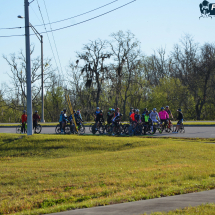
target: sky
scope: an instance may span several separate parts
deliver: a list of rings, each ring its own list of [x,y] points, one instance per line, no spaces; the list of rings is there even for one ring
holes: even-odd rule
[[[150,55],[156,50],[161,47],[166,48],[167,53],[170,53],[173,48],[174,44],[179,43],[180,39],[186,34],[192,35],[195,41],[201,44],[208,42],[215,43],[214,33],[215,17],[211,18],[203,18],[199,19],[200,15],[199,5],[203,0],[155,0],[151,1],[141,0],[137,0],[132,3],[120,9],[88,22],[61,30],[53,32],[55,44],[51,33],[48,33],[51,44],[50,46],[47,34],[43,33],[44,39],[44,58],[48,57],[53,59],[53,66],[57,67],[55,63],[51,47],[51,45],[59,68],[61,64],[65,77],[69,62],[76,62],[76,52],[82,50],[83,44],[87,44],[91,40],[95,40],[99,38],[103,40],[110,39],[110,34],[120,30],[125,31],[130,30],[141,43],[141,50],[146,55]],[[44,26],[35,26],[43,24],[38,5],[39,4],[43,18],[45,23],[49,23],[44,3],[45,2],[50,20],[52,22],[72,17],[94,9],[114,1],[115,0],[35,0],[30,4],[29,11],[31,24],[40,32],[44,32]],[[18,15],[24,16],[24,0],[0,0],[0,31],[0,36],[13,35],[23,35],[25,30],[24,28],[19,29],[5,30],[1,28],[20,27],[24,27],[24,19],[17,19]],[[13,37],[6,38],[0,37],[0,84],[5,83],[10,83],[10,79],[8,75],[10,68],[2,57],[2,55],[8,56],[13,53],[18,54],[20,50],[25,51],[25,36]],[[78,23],[107,12],[132,1],[133,0],[118,0],[112,4],[90,13],[79,17],[55,24],[51,26],[53,30]],[[40,43],[36,36],[31,36],[31,43],[35,45],[35,51],[32,57],[40,56]],[[47,30],[50,30],[50,26],[46,25]],[[55,48],[56,43],[57,52]]]

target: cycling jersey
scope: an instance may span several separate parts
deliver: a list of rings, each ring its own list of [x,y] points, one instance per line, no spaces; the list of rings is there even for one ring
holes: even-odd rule
[[[151,120],[153,121],[157,121],[157,119],[160,120],[159,116],[157,112],[151,112],[150,115]]]
[[[144,122],[148,123],[150,119],[150,116],[148,115],[144,115],[143,119],[144,121]]]
[[[37,114],[33,114],[33,121],[36,122],[39,120],[40,120],[40,116]]]
[[[67,116],[65,112],[62,117],[62,121],[65,122],[66,122],[67,118]]]
[[[135,119],[138,123],[140,119],[141,118],[139,114],[135,114]]]
[[[169,113],[167,114],[170,115],[171,115],[171,111],[169,110],[165,112]]]
[[[99,114],[97,114],[96,118],[96,122],[104,122],[103,114],[101,113]]]
[[[178,112],[178,115],[177,120],[183,120],[183,116],[182,112]]]
[[[108,112],[107,115],[107,122],[110,124],[111,123],[114,116],[114,113]]]
[[[94,114],[97,116],[99,113],[100,115],[100,111],[96,111]]]
[[[114,120],[113,118],[113,122],[115,122],[117,118],[118,119],[120,117],[120,113],[116,112],[115,115]]]
[[[21,118],[22,119],[22,123],[27,123],[27,115],[25,114],[23,114]]]
[[[164,110],[164,111],[159,112],[159,116],[161,120],[165,120],[169,119],[169,117],[168,113]]]
[[[134,123],[135,119],[135,113],[132,113],[130,116],[131,119]]]

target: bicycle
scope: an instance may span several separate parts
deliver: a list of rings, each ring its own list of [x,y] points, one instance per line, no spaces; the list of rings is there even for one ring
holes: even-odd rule
[[[39,124],[38,123],[34,129],[34,133],[38,134],[41,133],[42,129],[42,126]]]
[[[167,128],[168,130],[168,134],[171,130],[173,133],[174,129],[174,126],[171,121],[172,120],[168,120]]]
[[[57,134],[61,134],[62,133],[61,129],[61,125],[59,123],[55,128],[55,133]],[[64,133],[66,134],[70,134],[71,133],[70,126],[66,124],[64,129]]]
[[[19,124],[16,128],[16,132],[17,134],[21,134],[22,132],[21,133],[22,129],[22,122],[20,126]],[[27,133],[27,124],[25,122],[25,133]]]
[[[129,136],[137,135],[141,135],[142,133],[143,128],[141,124],[140,123],[134,123],[130,125],[128,129],[128,132]],[[136,124],[136,126],[134,125]]]
[[[181,123],[179,129],[180,134],[181,133],[185,133],[185,131],[183,123]]]
[[[104,134],[105,130],[105,127],[102,122],[98,122],[99,124],[99,125],[98,127],[96,122],[92,127],[92,133],[95,134],[98,132],[100,133],[98,134]]]

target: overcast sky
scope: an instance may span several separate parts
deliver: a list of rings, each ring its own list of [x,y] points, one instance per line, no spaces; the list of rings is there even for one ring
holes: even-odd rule
[[[200,13],[199,6],[202,0],[155,0],[151,1],[143,0],[136,0],[136,1],[120,9],[101,17],[79,25],[54,32],[55,41],[63,71],[65,71],[70,61],[76,61],[76,51],[81,51],[82,47],[91,40],[102,39],[108,39],[110,34],[121,30],[125,31],[129,30],[136,35],[136,37],[141,43],[141,47],[144,54],[149,55],[155,50],[161,47],[165,47],[168,53],[170,52],[174,44],[179,42],[180,38],[185,34],[189,34],[193,36],[196,42],[202,44],[206,42],[212,43],[215,41],[214,34],[215,18],[202,18],[199,20]],[[30,5],[30,22],[34,25],[42,24],[42,19],[38,7],[37,1],[38,1],[45,23],[49,22],[45,8],[44,1],[46,4],[50,20],[52,22],[68,18],[94,9],[114,1],[114,0],[36,0]],[[17,18],[18,14],[24,16],[24,0],[0,0],[0,28],[16,27],[20,27],[24,26],[24,20]],[[12,53],[18,53],[21,49],[25,50],[25,37],[20,37],[0,38],[0,72],[1,76],[0,83],[6,82],[10,82],[8,75],[5,73],[11,70],[2,57],[3,54],[8,55]],[[52,29],[56,29],[83,21],[114,9],[133,0],[119,0],[114,3],[86,15],[82,16],[52,25]],[[0,36],[9,35],[20,35],[24,34],[24,28],[19,29],[7,30],[0,29]],[[53,58],[47,35],[43,33],[44,39],[44,57],[48,57]],[[31,36],[31,43],[35,44],[36,50],[33,57],[40,56],[40,42],[35,36]],[[51,32],[49,35],[56,59],[59,67],[57,54]],[[36,29],[40,32],[44,32],[44,26],[37,26]],[[47,30],[50,30],[50,26],[47,24]],[[56,67],[55,63],[52,64]]]

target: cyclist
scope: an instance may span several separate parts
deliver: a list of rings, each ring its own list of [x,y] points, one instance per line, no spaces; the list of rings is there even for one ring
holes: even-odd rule
[[[21,117],[22,123],[21,131],[22,135],[24,130],[24,134],[26,131],[25,126],[27,122],[27,115],[25,110],[24,109],[23,114]]]
[[[165,111],[169,114],[167,115],[171,116],[172,120],[174,118],[169,108],[169,106],[166,106]]]
[[[153,127],[153,123],[159,123],[160,119],[158,114],[155,107],[154,109],[153,107],[153,110],[150,114],[150,118],[152,123],[151,128],[153,134],[154,132]]]
[[[148,108],[144,108],[144,110],[142,114],[142,121],[144,121],[144,117],[146,113],[147,109]]]
[[[177,123],[175,132],[178,133],[180,126],[183,122],[183,114],[181,109],[176,110],[178,111],[178,117],[177,118],[178,122]]]
[[[113,117],[114,119],[114,112],[112,110],[114,109],[110,108],[109,109],[109,110],[107,114],[107,123],[110,125],[112,122]]]
[[[63,111],[61,111],[59,122],[60,126],[60,130],[62,130],[62,126],[63,116]]]
[[[34,115],[33,113],[33,126],[34,132],[36,132],[36,128],[38,124],[39,119],[40,121],[40,116],[38,115],[38,111],[35,111]]]
[[[130,115],[130,121],[132,124],[135,123],[135,109],[133,109],[133,113]]]
[[[121,120],[122,114],[120,114],[120,109],[118,108],[116,108],[115,117],[113,119],[113,123],[114,127],[113,128],[113,132],[115,132],[116,128],[116,125],[117,127],[120,120]],[[114,133],[112,134],[114,135]]]
[[[94,115],[95,120],[97,116],[100,112],[100,107],[97,107],[95,112]]]
[[[135,119],[137,123],[140,123],[141,122],[141,118],[139,113],[139,109],[136,109],[135,114]]]
[[[64,132],[65,134],[65,129],[66,123],[68,120],[67,119],[66,110],[64,107],[63,111],[62,120],[62,128],[61,133],[63,133]]]
[[[159,115],[161,123],[161,125],[164,121],[164,127],[165,125],[165,128],[168,123],[169,115],[168,114],[164,109],[164,107],[161,107],[161,112],[160,110]]]
[[[142,118],[142,120],[144,124],[144,135],[146,135],[146,132],[147,128],[150,124],[150,120],[149,111],[147,110],[146,109],[145,114]]]
[[[80,110],[78,110],[76,114],[76,117],[75,118],[77,126],[79,126],[82,121],[83,123],[83,120],[80,113]]]
[[[130,121],[130,117],[133,112],[133,109],[135,108],[131,107],[130,110],[129,115],[129,119]]]
[[[96,130],[98,130],[98,128],[102,123],[103,121],[104,123],[103,112],[104,111],[100,110],[96,117]]]

